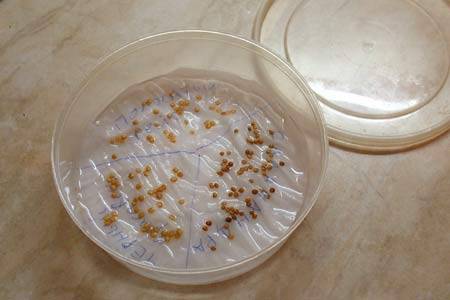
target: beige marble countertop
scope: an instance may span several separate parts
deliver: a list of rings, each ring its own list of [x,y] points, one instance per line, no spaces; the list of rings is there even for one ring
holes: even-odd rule
[[[62,0],[2,0],[0,4],[0,139],[1,143],[0,170],[0,299],[424,299],[450,299],[450,133],[429,144],[408,152],[390,155],[364,155],[331,148],[327,180],[317,203],[308,217],[278,253],[260,267],[238,278],[218,284],[196,287],[181,287],[159,283],[134,274],[116,262],[84,236],[70,220],[58,198],[51,176],[50,143],[53,125],[65,102],[69,100],[82,80],[91,70],[100,57],[130,41],[157,32],[188,27],[218,30],[249,36],[259,0],[155,0],[150,1]]]

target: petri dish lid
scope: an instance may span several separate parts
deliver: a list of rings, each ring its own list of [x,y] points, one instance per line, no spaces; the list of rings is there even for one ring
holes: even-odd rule
[[[449,78],[450,54],[450,1],[446,0],[334,0],[268,0],[261,6],[254,25],[253,38],[288,60],[305,78],[318,97],[327,123],[329,139],[337,145],[365,151],[397,151],[413,147],[426,142],[447,131],[450,127],[450,82]]]

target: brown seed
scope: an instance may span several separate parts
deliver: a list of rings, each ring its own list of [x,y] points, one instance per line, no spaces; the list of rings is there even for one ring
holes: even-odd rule
[[[145,198],[144,197],[143,195],[139,195],[137,198],[137,199],[139,202],[143,202]]]
[[[229,234],[228,237],[229,240],[233,240],[234,239],[234,235],[233,234]]]
[[[129,179],[133,179],[135,176],[133,173],[129,173],[128,176]]]
[[[246,190],[242,187],[240,187],[238,191],[240,192],[238,193],[244,193],[245,191]]]
[[[253,219],[256,219],[257,217],[257,216],[256,212],[252,211],[251,210],[250,214]]]
[[[141,183],[137,183],[135,186],[136,189],[139,190],[142,188],[142,184]]]
[[[211,226],[212,225],[212,221],[208,220],[204,223],[208,226]]]
[[[158,208],[162,208],[163,206],[163,202],[159,201],[158,202],[157,200],[156,205]]]
[[[155,108],[152,110],[152,112],[154,115],[158,115],[160,113],[159,109]]]
[[[230,190],[234,192],[237,191],[237,188],[234,186],[233,186],[229,189],[232,189]]]
[[[118,198],[118,193],[116,192],[112,192],[111,195],[112,198]]]
[[[117,156],[114,152],[111,156],[112,159],[115,160],[117,159]]]
[[[199,111],[200,113],[200,108],[199,107],[195,107],[194,110],[194,111],[198,113]]]
[[[225,221],[229,223],[232,222],[232,218],[228,216],[228,217],[225,218]]]
[[[285,164],[285,162],[284,161],[280,161],[279,164],[280,166],[284,166]]]
[[[137,213],[141,210],[137,207],[133,207],[133,212],[135,213]]]
[[[208,226],[204,225],[202,227],[203,232],[204,231],[208,231]]]
[[[254,173],[258,173],[259,172],[259,168],[254,168],[253,171]]]
[[[154,207],[150,207],[146,210],[149,211],[147,212],[151,214],[155,212],[155,208]]]
[[[218,171],[217,174],[219,176],[223,176],[224,175],[223,171]]]
[[[196,100],[202,100],[202,96],[200,95],[198,95],[194,98],[196,98]]]
[[[275,188],[272,187],[269,189],[270,193],[274,193],[275,192]]]
[[[178,171],[176,175],[180,178],[182,178],[184,176],[183,172],[179,171],[179,173]]]
[[[178,202],[180,205],[184,205],[185,204],[185,200],[183,199],[179,199]]]
[[[247,127],[248,131],[252,131],[252,128],[249,124]]]
[[[246,205],[247,207],[251,207],[251,202],[247,202]]]
[[[234,167],[232,166],[234,165],[232,161],[229,161],[227,165],[230,167]]]
[[[221,155],[219,156],[224,156],[225,153],[222,151],[218,153]]]
[[[214,246],[212,246],[210,247],[211,251],[216,251],[216,247]]]
[[[233,193],[231,190],[229,193],[228,191],[228,196],[231,197],[233,197]]]
[[[171,182],[174,183],[177,181],[177,177],[176,176],[172,176],[170,179]]]
[[[213,199],[214,198],[217,198],[218,197],[218,193],[214,191],[212,194]]]
[[[235,220],[237,219],[236,215],[232,215],[232,219]]]
[[[133,120],[132,123],[132,125],[137,126],[139,123],[139,121],[137,120]]]
[[[257,193],[258,195],[258,190],[254,189],[252,190],[252,194],[256,195]]]
[[[147,141],[152,144],[155,143],[156,139],[155,137],[151,135],[147,135],[146,138]]]
[[[212,182],[211,181],[208,185],[210,189],[213,189],[214,187],[214,183]]]
[[[176,220],[176,216],[172,214],[171,213],[168,217],[170,220],[175,221]]]
[[[237,191],[233,193],[233,197],[236,198],[240,197],[239,196],[239,191],[238,193]]]
[[[226,222],[223,226],[223,228],[228,229],[229,229],[229,224],[227,223]]]
[[[219,188],[219,185],[216,181],[214,184],[214,188]]]
[[[249,181],[249,183],[254,183],[254,180],[250,178]]]
[[[274,133],[275,132],[271,129],[268,130],[269,135],[273,135]]]
[[[227,150],[226,153],[227,155],[231,155],[231,151],[229,150]]]
[[[154,121],[153,124],[153,126],[159,128],[161,125],[161,123],[157,121]]]
[[[145,215],[143,211],[139,211],[141,212],[137,212],[139,213],[137,215],[139,219],[145,218],[144,217]]]
[[[241,160],[241,164],[245,165],[246,164],[248,163],[247,160]]]

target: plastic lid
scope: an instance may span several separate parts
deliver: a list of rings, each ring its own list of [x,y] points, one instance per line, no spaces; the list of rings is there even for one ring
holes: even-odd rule
[[[450,82],[449,77],[450,3],[443,0],[422,0],[417,2],[404,0],[335,0],[269,0],[261,8],[255,24],[254,38],[284,57],[304,76],[319,98],[326,120],[330,140],[340,145],[362,150],[377,151],[394,151],[412,147],[436,137],[450,128]]]

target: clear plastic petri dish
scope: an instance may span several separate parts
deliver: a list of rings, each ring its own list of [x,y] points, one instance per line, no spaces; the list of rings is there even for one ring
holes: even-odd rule
[[[315,203],[324,178],[328,152],[324,123],[314,94],[299,74],[279,57],[253,42],[227,34],[204,31],[188,30],[160,34],[138,40],[116,51],[102,60],[84,82],[75,97],[66,106],[55,126],[51,155],[54,178],[60,198],[69,215],[85,235],[118,261],[137,273],[156,280],[178,284],[203,284],[220,281],[239,275],[257,266],[274,254],[299,225]]]
[[[277,1],[269,0],[262,5],[254,27],[254,38],[287,59],[305,78],[318,97],[326,120],[330,140],[339,145],[361,150],[374,151],[395,151],[410,148],[426,142],[450,129],[450,82],[449,78],[450,56],[449,46],[450,36],[450,5],[448,1],[412,0],[384,0],[380,1],[360,0],[356,1],[296,0]]]

